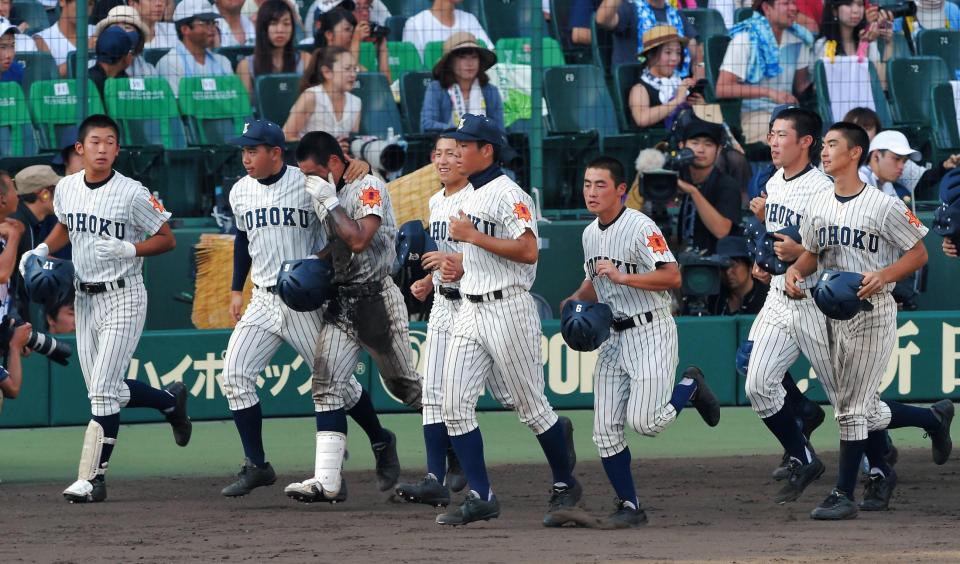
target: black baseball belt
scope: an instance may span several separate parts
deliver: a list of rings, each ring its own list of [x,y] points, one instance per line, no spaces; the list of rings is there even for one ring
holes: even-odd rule
[[[442,296],[448,300],[456,301],[462,298],[461,294],[458,288],[447,287],[443,286],[437,286],[437,292]]]
[[[276,294],[277,292],[277,287],[276,285],[264,287],[265,286],[259,286],[255,284],[254,283],[254,288],[258,290],[261,290],[272,294]]]
[[[646,324],[650,324],[653,320],[654,316],[653,312],[648,311],[631,317],[613,320],[611,326],[614,330],[619,332]]]
[[[122,278],[115,281],[109,282],[92,283],[78,282],[77,285],[77,289],[82,292],[93,295],[126,287],[125,279]]]
[[[337,290],[339,296],[345,298],[355,298],[370,297],[382,293],[384,286],[383,280],[357,284],[348,284],[340,285]]]

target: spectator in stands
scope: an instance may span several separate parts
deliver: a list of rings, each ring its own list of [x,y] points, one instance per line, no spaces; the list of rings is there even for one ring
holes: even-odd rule
[[[78,136],[78,131],[76,126],[71,126],[64,129],[61,134],[59,146],[60,150],[51,160],[51,164],[59,171],[63,170],[63,177],[83,170],[82,158],[76,150],[76,143]]]
[[[126,5],[126,0],[95,0],[93,10],[88,16],[90,24],[95,25],[107,17],[110,10],[115,7]]]
[[[725,264],[721,281],[721,294],[707,299],[708,309],[711,315],[734,315],[743,314],[754,315],[760,313],[770,287],[752,276],[753,262],[747,249],[747,240],[742,236],[727,236],[717,241],[716,254]]]
[[[226,75],[233,73],[232,65],[226,57],[212,52],[210,47],[217,33],[215,21],[219,17],[214,8],[207,0],[184,0],[175,8],[174,17],[179,41],[171,50],[158,61],[157,68],[159,74],[168,80],[175,96],[178,94],[179,82],[182,77],[197,76]]]
[[[886,61],[893,57],[894,52],[892,22],[883,11],[876,22],[868,24],[863,0],[827,0],[820,29],[820,37],[816,40],[814,48],[815,58],[832,60],[834,56],[859,56],[861,49],[865,49],[864,56],[873,63],[885,88],[885,79]],[[877,39],[883,39],[886,44],[882,56],[877,43]]]
[[[881,189],[884,193],[902,199],[909,206],[915,198],[914,193],[923,194],[929,191],[929,188],[938,186],[941,179],[947,171],[957,167],[960,162],[960,154],[949,157],[937,167],[933,167],[925,171],[914,188],[909,187],[902,181],[907,161],[919,162],[922,157],[920,152],[912,148],[904,134],[893,129],[877,133],[870,143],[867,163],[860,168],[860,176],[862,180]]]
[[[796,22],[805,28],[813,34],[816,34],[821,31],[820,24],[823,20],[825,9],[825,3],[831,0],[797,0],[798,12]]]
[[[53,335],[74,333],[76,325],[75,319],[74,296],[72,293],[64,303],[55,304],[51,304],[44,307],[44,315],[47,326],[47,333]]]
[[[106,28],[96,39],[96,64],[88,70],[88,77],[95,85],[101,96],[104,97],[104,86],[107,78],[129,78],[125,71],[132,63],[135,57],[134,48],[141,40],[140,36],[138,31],[124,31],[122,27],[116,25]]]
[[[638,82],[631,89],[629,95],[629,114],[638,127],[644,128],[655,127],[663,127],[665,119],[678,108],[685,104],[704,104],[702,95],[689,93],[695,82],[692,78],[682,78],[678,69],[683,60],[684,48],[690,40],[679,35],[676,29],[668,25],[657,25],[643,33],[643,46],[640,52],[646,60]]]
[[[324,13],[336,7],[342,7],[348,11],[353,12],[358,19],[360,17],[356,15],[357,5],[353,0],[315,0],[306,13],[306,18],[303,25],[307,29],[315,29],[315,20]],[[371,4],[368,1],[369,21],[378,25],[387,25],[387,20],[391,15],[389,10],[381,0],[373,0]]]
[[[133,63],[125,70],[128,77],[142,77],[157,76],[158,72],[154,66],[145,60],[142,54],[144,49],[149,30],[140,17],[137,11],[131,7],[123,5],[112,8],[105,18],[96,24],[96,36],[100,35],[108,26],[117,25],[127,32],[138,32],[140,39],[133,51],[134,55]]]
[[[434,0],[432,7],[417,14],[407,20],[404,26],[403,40],[414,44],[422,57],[427,43],[437,41],[445,41],[454,33],[460,31],[467,32],[475,36],[488,48],[493,48],[494,44],[473,14],[455,9],[463,0]],[[428,65],[433,61],[423,61]]]
[[[6,18],[0,17],[0,82],[15,82],[22,85],[24,69],[23,65],[19,62],[15,61],[16,49],[16,36],[20,34],[19,29],[13,25]]]
[[[253,55],[247,56],[238,64],[237,71],[253,101],[254,95],[254,83],[257,76],[281,73],[296,73],[302,75],[304,71],[304,61],[294,42],[294,23],[293,10],[285,0],[268,0],[261,5],[257,15],[256,42]]]
[[[218,23],[220,35],[220,47],[229,47],[247,45],[255,45],[255,36],[256,32],[253,22],[246,16],[241,13],[244,0],[216,0],[216,6],[222,18]]]
[[[592,42],[591,23],[598,8],[602,0],[573,0],[568,17],[568,24],[570,28],[570,39],[571,44],[586,45],[590,46]]]
[[[342,47],[332,46],[314,52],[308,69],[301,82],[301,93],[291,110],[289,117],[283,129],[287,140],[296,141],[309,131],[325,131],[339,140],[346,154],[349,147],[349,136],[359,131],[362,106],[360,98],[351,93],[356,81],[356,62],[352,54]]]
[[[129,0],[129,4],[138,11],[140,18],[147,29],[147,35],[146,48],[174,48],[177,43],[177,32],[176,27],[172,22],[164,21],[167,4],[165,0]]]
[[[496,86],[490,83],[486,71],[496,63],[497,57],[493,51],[480,47],[471,33],[457,31],[444,42],[443,55],[433,68],[433,80],[429,85],[425,95],[420,117],[421,129],[425,131],[443,130],[457,125],[461,117],[468,113],[487,116],[504,130],[503,104],[500,93]]]
[[[960,6],[948,0],[916,0],[917,8],[916,16],[911,23],[911,29],[914,35],[925,29],[927,30],[946,29],[956,30],[960,29]],[[903,18],[898,18],[894,23],[894,32],[903,32]]]
[[[69,52],[74,51],[77,38],[76,19],[76,0],[58,0],[61,11],[60,16],[56,24],[50,26],[34,36],[38,50],[42,52],[49,52],[53,57],[58,67],[60,77],[67,77],[67,58]],[[94,25],[89,25],[87,36],[92,37],[95,30]],[[93,0],[87,0],[87,11],[93,7]]]
[[[10,21],[11,19],[13,0],[0,0],[0,17]],[[25,34],[29,29],[29,23],[25,21],[20,23],[17,27],[21,34]]]
[[[681,147],[691,149],[696,157],[693,164],[682,169],[678,181],[678,188],[683,195],[678,216],[678,234],[685,247],[715,254],[717,240],[735,233],[741,218],[741,201],[740,190],[735,180],[728,175],[719,171],[715,166],[723,138],[723,126],[693,118],[681,132]]]
[[[642,37],[649,30],[659,24],[667,24],[678,30],[689,42],[685,49],[683,61],[679,68],[680,76],[699,78],[705,76],[701,64],[702,56],[697,44],[698,33],[694,25],[681,16],[678,10],[664,0],[603,0],[597,9],[596,18],[597,25],[613,33],[613,48],[611,60],[611,66],[637,61],[637,57],[642,47]]]
[[[54,215],[53,198],[56,185],[63,178],[47,165],[33,165],[23,169],[16,174],[14,181],[19,200],[17,208],[10,218],[19,222],[24,226],[24,234],[20,237],[15,264],[19,264],[20,258],[43,241],[40,237],[43,220]],[[22,277],[17,269],[13,275],[15,279],[15,298],[13,302],[20,318],[31,322],[30,303]]]
[[[371,40],[369,20],[359,23],[355,14],[342,7],[338,6],[320,15],[316,20],[317,26],[313,43],[319,48],[330,46],[342,47],[350,51],[356,61],[360,60],[361,43]],[[382,37],[379,41],[375,41],[377,49],[378,71],[384,73],[390,80],[389,57],[385,41]],[[361,72],[369,70],[362,66],[358,67]]]
[[[717,79],[716,92],[718,98],[743,99],[741,124],[747,144],[761,142],[766,138],[770,113],[778,104],[798,104],[797,97],[812,85],[809,71],[812,61],[813,36],[809,31],[796,23],[797,9],[796,0],[754,0],[754,13],[751,18],[733,27],[730,32],[732,38],[727,50]]]
[[[33,52],[37,50],[37,46],[33,38],[25,34],[29,29],[29,23],[25,21],[16,26],[19,31],[15,36],[15,46],[17,52]],[[0,0],[0,18],[6,19],[10,23],[12,23],[11,15],[13,0]]]

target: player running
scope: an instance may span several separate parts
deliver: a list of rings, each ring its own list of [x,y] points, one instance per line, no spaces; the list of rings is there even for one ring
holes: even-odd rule
[[[586,277],[579,289],[568,300],[605,303],[613,310],[613,334],[600,348],[594,375],[594,441],[599,449],[604,469],[617,495],[617,509],[608,519],[616,528],[641,526],[647,522],[647,516],[639,504],[630,468],[631,456],[624,433],[625,422],[644,436],[656,436],[675,420],[689,400],[709,426],[716,426],[720,418],[719,403],[698,367],[688,367],[677,384],[673,385],[678,363],[678,340],[676,324],[670,312],[670,290],[681,287],[681,274],[675,259],[655,222],[641,212],[624,207],[623,202],[627,187],[622,164],[616,159],[600,156],[587,165],[584,177],[583,192],[587,208],[598,218],[586,227],[582,237]]]
[[[316,414],[316,454],[314,475],[306,480],[288,485],[284,493],[301,502],[333,502],[345,498],[341,470],[345,451],[347,427],[343,388],[349,384],[362,347],[372,356],[387,389],[397,399],[413,409],[421,408],[421,380],[412,363],[409,335],[409,320],[402,294],[389,275],[396,256],[395,243],[397,229],[389,194],[381,181],[370,174],[348,184],[344,177],[347,161],[337,140],[327,132],[310,132],[301,139],[297,149],[298,164],[307,176],[305,188],[327,230],[329,244],[320,254],[332,258],[337,297],[330,300],[319,334],[315,359],[313,392]],[[388,491],[396,485],[400,473],[395,434],[380,428],[377,443],[383,445],[377,461],[385,470],[379,480],[380,491]]]
[[[867,133],[855,124],[840,122],[832,126],[824,138],[822,161],[825,172],[834,178],[834,190],[815,193],[806,207],[806,220],[801,223],[801,235],[804,252],[785,274],[786,290],[792,297],[801,298],[806,293],[804,280],[819,268],[863,273],[863,280],[857,297],[870,303],[873,307],[846,321],[827,319],[827,333],[832,356],[836,416],[840,427],[840,450],[837,486],[811,514],[812,519],[833,520],[855,518],[858,512],[853,493],[862,456],[866,453],[871,466],[871,475],[860,508],[864,510],[885,510],[896,483],[896,475],[885,459],[889,447],[883,430],[904,427],[921,427],[930,435],[935,464],[945,464],[951,451],[950,425],[954,414],[954,405],[948,400],[941,400],[928,409],[880,399],[879,386],[897,339],[897,305],[891,294],[896,282],[912,274],[926,263],[928,256],[921,240],[928,230],[901,201],[860,180],[858,169],[866,159],[869,143]]]
[[[81,368],[88,391],[92,415],[85,432],[77,480],[62,493],[68,502],[77,503],[104,501],[107,496],[105,477],[110,457],[117,441],[121,407],[149,407],[161,411],[172,426],[175,442],[185,447],[191,438],[192,426],[186,410],[187,392],[182,382],[173,383],[165,390],[158,390],[142,382],[124,378],[144,327],[147,297],[142,275],[143,257],[166,253],[176,246],[174,235],[167,222],[171,216],[144,185],[116,172],[112,167],[119,153],[119,127],[111,118],[100,114],[87,117],[79,126],[76,150],[82,157],[84,170],[64,178],[57,184],[54,194],[54,208],[58,223],[44,242],[23,255],[20,264],[21,276],[28,258],[35,256],[45,258],[70,243],[73,249],[76,296],[75,300],[77,344]]]
[[[277,295],[276,281],[282,262],[307,257],[323,247],[325,240],[321,222],[313,208],[313,200],[304,189],[305,175],[297,168],[283,163],[284,134],[276,123],[257,119],[245,125],[243,135],[230,141],[242,148],[243,163],[248,174],[234,185],[230,193],[230,204],[237,221],[230,312],[237,324],[231,336],[224,358],[223,382],[225,395],[242,442],[246,459],[236,481],[223,489],[221,494],[229,497],[244,496],[257,487],[274,484],[276,473],[266,458],[262,438],[262,414],[256,386],[256,379],[283,342],[287,342],[312,366],[322,319],[321,311],[301,313],[288,308]],[[394,462],[388,455],[389,432],[382,428],[369,395],[351,374],[342,389],[346,410],[368,434],[377,463],[377,476],[380,481],[390,481]],[[241,316],[243,287],[251,268],[254,288],[252,300]],[[363,176],[369,168],[360,161],[352,161],[349,174]]]

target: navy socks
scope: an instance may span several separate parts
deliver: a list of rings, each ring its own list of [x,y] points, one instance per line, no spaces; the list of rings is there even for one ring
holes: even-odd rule
[[[261,406],[259,402],[253,406],[232,412],[234,421],[240,436],[246,458],[258,467],[262,467],[266,465],[264,449],[262,439],[262,415]]]

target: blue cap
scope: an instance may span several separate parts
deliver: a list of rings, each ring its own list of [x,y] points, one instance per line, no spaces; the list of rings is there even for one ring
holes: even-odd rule
[[[117,62],[133,50],[139,41],[139,34],[136,32],[127,32],[119,26],[115,25],[109,27],[103,31],[97,39],[96,44],[96,52],[97,60],[107,63],[113,63]]]
[[[466,114],[461,118],[456,131],[445,135],[446,137],[462,141],[482,141],[495,146],[501,147],[506,145],[504,135],[500,128],[497,124],[487,117],[473,114]]]
[[[241,146],[254,146],[263,145],[275,147],[285,148],[286,144],[284,134],[281,128],[275,123],[268,120],[249,120],[244,126],[241,136],[232,138],[227,141],[231,144]]]
[[[956,167],[945,174],[941,181],[939,189],[941,201],[950,206],[960,206],[960,167]]]
[[[747,239],[739,236],[727,236],[718,240],[716,247],[716,254],[726,258],[750,258],[750,254],[747,247]]]

